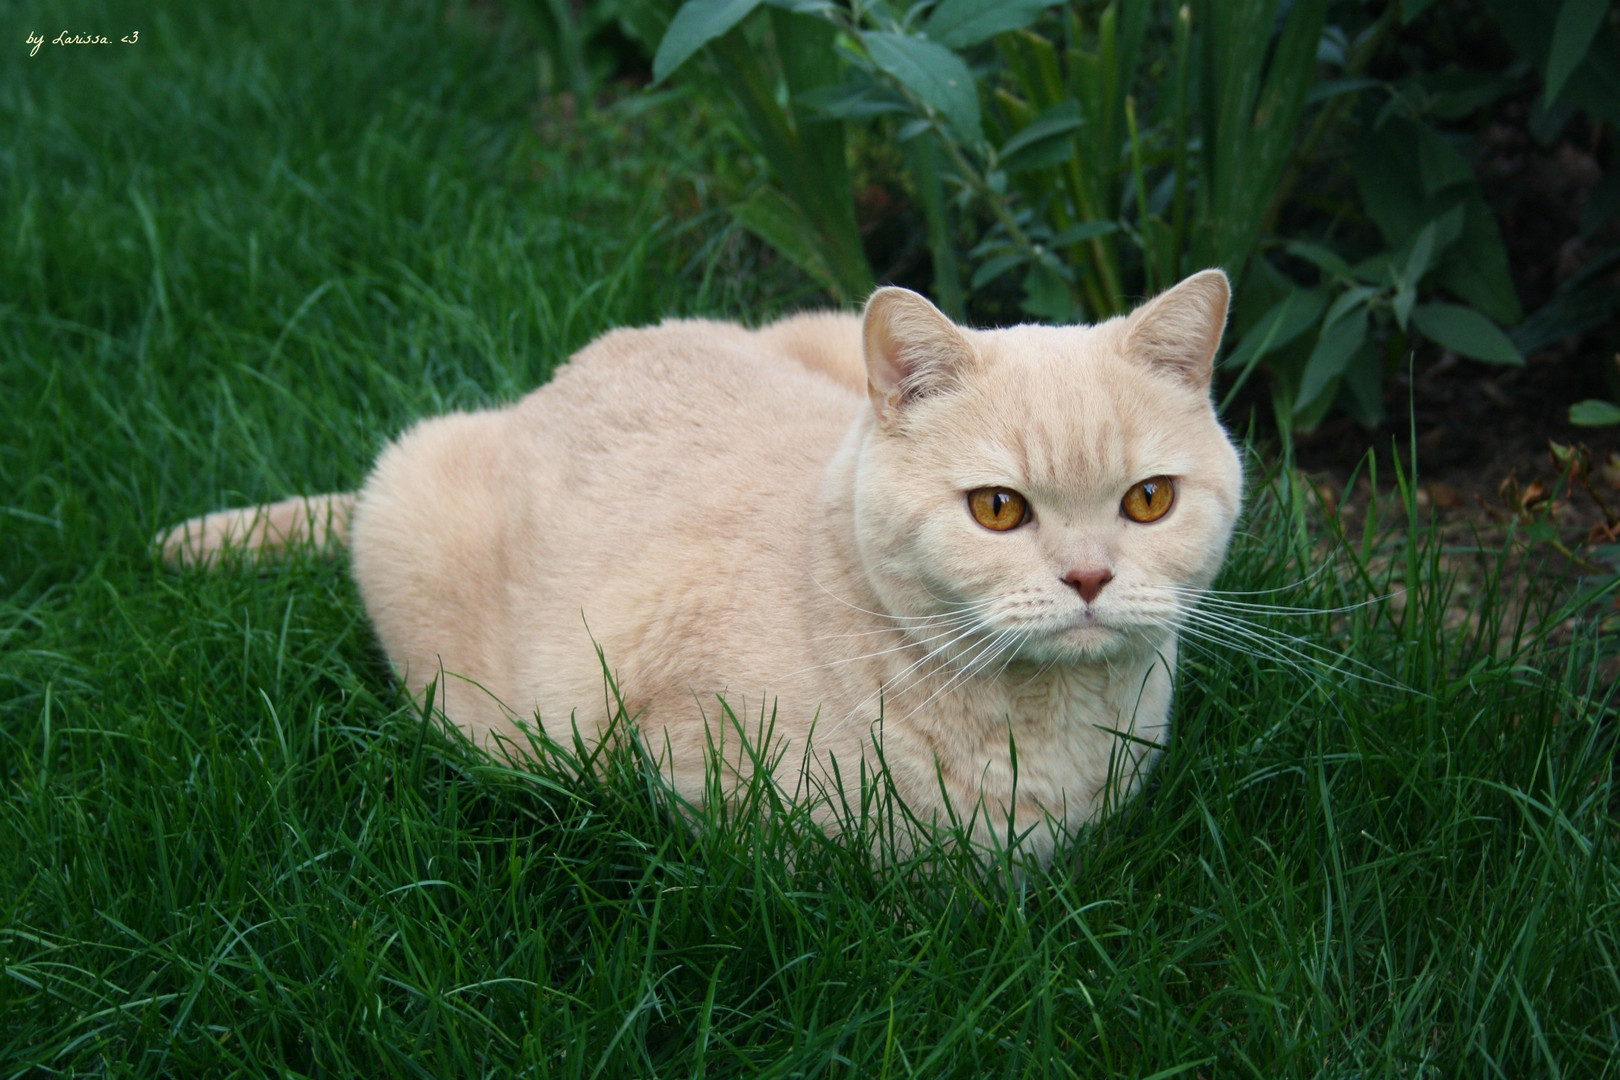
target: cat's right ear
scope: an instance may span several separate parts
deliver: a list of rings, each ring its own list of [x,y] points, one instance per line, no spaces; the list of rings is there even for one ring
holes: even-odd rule
[[[972,346],[954,322],[921,295],[903,288],[890,286],[876,290],[866,304],[863,319],[863,344],[868,377],[869,398],[879,419],[892,419],[912,401],[953,388],[974,355]]]
[[[1230,284],[1223,270],[1209,269],[1191,275],[1133,312],[1126,320],[1126,351],[1131,355],[1156,368],[1171,373],[1196,389],[1207,392],[1212,378],[1214,356],[1219,346],[1227,319],[1231,293]]]

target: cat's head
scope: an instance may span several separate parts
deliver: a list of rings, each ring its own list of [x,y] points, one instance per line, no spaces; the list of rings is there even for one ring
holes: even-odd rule
[[[1223,272],[1197,273],[1132,313],[1094,326],[1020,326],[987,332],[958,327],[924,298],[901,288],[880,288],[866,305],[863,332],[872,409],[862,432],[855,482],[856,541],[865,572],[890,612],[900,616],[960,616],[935,622],[943,646],[960,627],[970,631],[950,651],[986,648],[1040,662],[1105,657],[1129,647],[1152,647],[1214,576],[1224,556],[1242,499],[1239,457],[1217,419],[1210,398],[1212,362],[1225,324],[1230,290]]]

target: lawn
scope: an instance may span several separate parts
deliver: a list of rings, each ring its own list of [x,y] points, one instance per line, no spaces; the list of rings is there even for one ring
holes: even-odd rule
[[[673,814],[631,754],[583,771],[559,752],[527,772],[501,766],[438,731],[392,688],[341,558],[182,576],[163,571],[147,546],[156,529],[207,509],[356,486],[382,443],[416,416],[515,398],[602,329],[683,313],[759,319],[812,298],[802,280],[743,242],[702,198],[704,174],[725,151],[686,101],[636,99],[575,119],[537,110],[532,52],[484,10],[416,3],[13,4],[0,22],[0,395],[0,1076],[1134,1076],[1139,1077],[1620,1076],[1620,799],[1616,799],[1616,696],[1596,675],[1618,644],[1596,630],[1594,582],[1509,605],[1527,561],[1442,546],[1398,476],[1368,528],[1342,536],[1277,453],[1250,453],[1254,497],[1221,583],[1254,618],[1190,649],[1180,680],[1175,741],[1144,796],[1109,822],[1071,838],[1050,870],[1017,874],[936,847],[895,865],[822,836],[799,815],[748,805],[695,825]],[[61,29],[108,35],[107,46],[51,46]]]

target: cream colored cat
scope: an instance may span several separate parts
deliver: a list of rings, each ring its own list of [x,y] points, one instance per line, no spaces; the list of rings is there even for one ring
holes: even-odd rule
[[[415,695],[436,678],[447,718],[485,742],[535,717],[559,741],[596,734],[612,713],[598,647],[647,741],[684,797],[702,799],[710,744],[745,772],[738,722],[752,734],[772,715],[779,784],[790,793],[828,784],[834,761],[847,789],[880,747],[900,797],[923,820],[943,818],[943,793],[983,840],[1031,829],[1027,851],[1049,858],[1054,824],[1072,828],[1131,793],[1167,738],[1178,624],[1218,570],[1241,504],[1241,465],[1210,404],[1211,370],[1230,296],[1224,274],[1204,270],[1129,315],[1091,327],[960,328],[915,292],[879,288],[861,315],[804,314],[758,329],[695,319],[613,331],[581,351],[548,384],[508,407],[423,420],[385,450],[361,491],[196,518],[162,540],[170,562],[205,562],[224,544],[257,547],[348,536],[354,576],[388,657]]]

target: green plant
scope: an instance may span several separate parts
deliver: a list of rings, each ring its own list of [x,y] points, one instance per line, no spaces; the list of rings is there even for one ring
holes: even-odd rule
[[[1530,118],[1533,135],[1549,144],[1583,117],[1589,127],[1608,130],[1606,166],[1602,180],[1588,192],[1580,221],[1580,239],[1594,248],[1584,267],[1564,281],[1544,306],[1532,313],[1512,335],[1522,351],[1529,352],[1611,322],[1620,308],[1620,293],[1609,280],[1620,261],[1620,248],[1611,227],[1620,211],[1620,142],[1612,138],[1616,125],[1620,125],[1620,20],[1609,0],[1482,0],[1523,62],[1542,78],[1543,87]],[[1605,415],[1581,402],[1572,409],[1572,421],[1586,424]],[[1608,354],[1600,348],[1594,354],[1600,358]]]
[[[765,19],[742,25],[747,16],[762,6],[761,0],[691,0],[666,21],[665,5],[645,2],[636,13],[637,32],[658,45],[653,64],[655,80],[662,81],[703,49],[702,61],[686,70],[708,99],[729,103],[744,142],[767,163],[767,178],[748,197],[729,208],[741,224],[779,250],[841,300],[862,299],[876,284],[858,232],[843,123],[810,118],[800,102],[838,78],[834,27],[814,14],[822,5],[810,0],[776,0]]]
[[[960,308],[954,215],[982,215],[992,223],[970,253],[974,289],[1010,272],[1021,276],[1025,309],[1048,318],[1103,317],[1129,309],[1135,297],[1175,281],[1197,262],[1242,270],[1295,148],[1294,128],[1310,89],[1326,0],[1302,0],[1280,15],[1278,0],[1242,0],[1177,8],[1145,4],[1071,5],[1060,22],[1061,41],[1029,28],[1053,3],[952,0],[893,8],[879,4],[694,0],[683,7],[660,45],[655,71],[666,76],[700,48],[714,50],[731,70],[751,11],[769,5],[774,20],[796,17],[801,32],[788,47],[779,26],[777,49],[795,55],[818,52],[834,39],[801,34],[806,23],[819,20],[836,34],[846,66],[841,79],[822,66],[815,88],[788,87],[793,104],[829,126],[883,116],[893,123],[920,193],[946,305]],[[1150,21],[1169,35],[1161,50],[1147,48]],[[941,175],[956,197],[948,200],[936,185]],[[974,57],[991,63],[976,75],[968,60]],[[1201,151],[1192,151],[1193,128],[1202,129]],[[993,39],[996,54],[976,56]]]
[[[659,42],[657,72],[665,78],[696,55],[716,59],[701,75],[707,93],[727,93],[798,140],[817,139],[813,165],[789,137],[765,152],[768,184],[737,210],[740,219],[846,298],[867,273],[839,276],[828,270],[856,249],[859,236],[847,209],[816,215],[806,209],[845,166],[849,129],[880,131],[899,145],[933,255],[935,297],[957,317],[1014,287],[1020,310],[1050,320],[1103,319],[1200,266],[1221,265],[1240,281],[1227,398],[1265,369],[1284,425],[1312,426],[1337,404],[1369,425],[1380,419],[1383,380],[1420,339],[1487,364],[1519,364],[1528,351],[1609,317],[1613,293],[1591,272],[1525,322],[1498,227],[1468,158],[1469,138],[1455,128],[1525,82],[1523,72],[1417,71],[1395,80],[1369,78],[1370,65],[1400,42],[1431,5],[1320,0],[1198,0],[1158,3],[961,0],[833,3],[828,0],[689,0]],[[1568,117],[1567,100],[1606,110],[1612,28],[1604,23],[1578,56],[1572,31],[1595,24],[1590,0],[1542,0],[1543,34],[1533,37],[1554,103]],[[1513,30],[1528,16],[1494,0],[1488,6]],[[784,74],[813,55],[816,77],[789,82]]]

